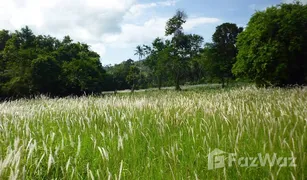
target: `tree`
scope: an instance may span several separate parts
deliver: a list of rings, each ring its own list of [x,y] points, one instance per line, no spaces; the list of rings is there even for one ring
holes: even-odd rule
[[[147,56],[145,64],[150,68],[153,73],[153,74],[157,80],[158,89],[160,90],[162,86],[162,76],[165,75],[166,69],[166,62],[167,56],[166,49],[165,51],[166,46],[161,38],[157,38],[153,41],[152,46],[153,47],[148,49],[150,49],[150,53],[147,54],[150,56]]]
[[[65,88],[66,94],[73,94],[80,95],[86,93],[86,94],[97,93],[101,92],[103,85],[102,83],[104,79],[105,72],[100,62],[100,57],[97,53],[87,50],[88,46],[85,46],[79,43],[75,46],[80,48],[78,53],[76,56],[79,58],[73,58],[72,60],[68,61],[63,64],[63,79],[65,83]]]
[[[43,54],[51,54],[55,52],[60,46],[61,45],[60,41],[55,38],[48,35],[49,36],[42,35],[38,35],[35,40],[36,49],[38,52],[36,53]]]
[[[104,72],[100,66],[98,61],[93,59],[92,60],[80,59],[79,60],[75,60],[68,63],[64,65],[63,69],[65,77],[66,88],[66,95],[75,94],[77,95],[96,93],[100,92],[102,88],[102,84],[104,76],[103,77]]]
[[[5,47],[7,41],[11,38],[11,33],[10,35],[9,31],[5,30],[1,30],[0,33],[0,51],[3,51]]]
[[[31,66],[31,72],[33,85],[33,89],[37,92],[44,94],[56,95],[60,93],[59,90],[61,89],[60,84],[60,80],[59,78],[61,74],[61,68],[57,61],[56,61],[54,57],[48,56],[41,56],[36,59],[33,60]]]
[[[138,55],[139,56],[139,60],[141,60],[144,55],[145,55],[144,52],[143,48],[139,45],[136,47],[135,54],[133,55]]]
[[[212,48],[212,50],[210,51],[206,51],[206,53],[210,53],[209,57],[207,54],[207,62],[208,68],[209,66],[208,71],[211,71],[212,76],[220,78],[222,83],[222,87],[226,86],[225,85],[225,79],[233,78],[232,77],[232,73],[231,71],[232,67],[236,60],[237,50],[236,45],[237,37],[243,30],[243,28],[238,28],[236,24],[230,23],[224,23],[221,25],[216,27],[216,30],[212,37],[213,43],[213,44],[206,47],[207,48]]]
[[[5,80],[6,82],[5,72],[7,68],[7,63],[3,56],[4,54],[3,50],[5,49],[5,46],[7,42],[11,38],[11,34],[6,30],[1,30],[0,33],[0,98],[3,94],[3,91],[2,87],[3,87]]]
[[[133,93],[136,87],[138,79],[139,79],[140,75],[140,70],[137,66],[133,65],[131,66],[130,67],[130,68],[128,76],[126,78],[127,82],[129,82],[131,86],[131,92]]]
[[[187,40],[185,34],[184,36],[183,28],[183,24],[186,22],[187,16],[184,11],[182,11],[178,10],[174,16],[170,19],[167,21],[165,33],[166,36],[171,35],[173,35],[172,42],[172,46],[167,50],[169,50],[173,51],[169,54],[173,56],[173,57],[168,59],[172,60],[169,62],[170,64],[172,74],[175,81],[175,89],[177,90],[181,90],[180,85],[180,80],[182,77],[183,72],[187,66],[187,60],[184,53],[185,53],[184,50],[187,44]]]
[[[147,45],[143,45],[143,55],[146,56],[150,55],[152,52],[152,48],[151,47]]]
[[[189,34],[191,35],[187,35],[189,44],[188,47],[187,52],[190,59],[189,62],[189,69],[188,76],[189,80],[193,82],[197,82],[202,78],[203,74],[202,65],[201,67],[200,57],[202,49],[203,41],[204,41],[203,37],[200,36],[195,34]]]
[[[31,60],[36,59],[38,54],[36,53],[34,41],[35,37],[30,29],[26,27],[21,29],[21,31],[15,31],[10,39],[6,42],[4,50],[2,56],[5,63],[4,78],[5,79],[2,86],[3,91],[6,96],[14,96],[18,97],[31,95],[33,91],[31,76]]]
[[[206,43],[204,47],[204,49],[201,55],[201,61],[203,64],[204,70],[206,71],[206,75],[212,79],[218,77],[216,76],[220,74],[220,69],[219,65],[216,61],[216,57],[218,56],[217,48],[216,48],[214,43]]]
[[[266,86],[270,85],[277,86],[283,86],[291,84],[303,84],[307,82],[307,6],[297,2],[292,4],[282,4],[268,8],[264,11],[260,11],[255,13],[250,20],[247,27],[244,32],[239,35],[237,44],[239,51],[237,58],[238,59],[233,68],[233,73],[240,77],[246,77],[256,82],[257,85],[262,86]]]
[[[100,57],[97,53],[90,50],[88,44],[78,43],[73,43],[73,41],[69,36],[65,36],[62,42],[50,36],[45,36],[41,35],[35,36],[29,27],[27,26],[11,34],[7,30],[0,31],[0,61],[1,65],[0,70],[0,97],[28,97],[37,94],[49,94],[54,96],[71,95],[79,95],[84,93],[97,93],[102,91],[105,72],[100,62]]]
[[[34,34],[31,29],[27,26],[23,27],[25,28],[21,28],[21,31],[17,31],[15,32],[19,40],[21,47],[21,48],[25,49],[34,47],[35,45],[35,38],[36,38]]]
[[[109,77],[112,81],[113,87],[113,89],[108,89],[111,90],[120,90],[131,89],[131,87],[130,82],[127,81],[127,77],[129,73],[131,65],[132,67],[134,63],[135,62],[131,59],[128,59],[128,60],[122,62],[122,63],[111,66],[106,69]]]
[[[177,10],[176,14],[170,19],[167,21],[165,33],[166,36],[171,35],[178,36],[182,34],[183,34],[183,24],[186,23],[187,16],[185,12],[180,10]]]

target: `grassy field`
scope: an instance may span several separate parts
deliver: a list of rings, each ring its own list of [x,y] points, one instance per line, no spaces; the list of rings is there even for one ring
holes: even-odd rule
[[[303,179],[307,179],[307,88],[283,89],[258,89],[251,87],[224,90],[216,89],[199,89],[177,92],[165,90],[161,92],[156,91],[131,94],[127,93],[100,97],[89,97],[50,99],[43,97],[32,100],[22,100],[0,103],[0,179],[130,179]],[[256,160],[257,167],[242,167],[242,162],[234,161],[231,166],[227,165],[223,168],[208,170],[208,154],[216,148],[231,153],[236,153],[236,157],[257,157],[259,153],[273,155],[280,157],[296,158],[295,167],[282,167],[281,162],[271,165],[259,166],[260,162]]]

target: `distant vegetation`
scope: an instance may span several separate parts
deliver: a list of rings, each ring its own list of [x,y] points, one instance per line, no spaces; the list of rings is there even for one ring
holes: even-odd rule
[[[0,74],[0,95],[6,97],[15,96],[19,97],[40,94],[58,95],[60,96],[65,95],[101,92],[103,89],[103,82],[106,74],[100,62],[100,58],[98,54],[90,50],[88,44],[77,43],[73,43],[71,38],[67,36],[61,41],[55,38],[48,36],[35,36],[29,28],[25,27],[18,31],[11,33],[5,30],[0,31],[0,61],[1,65]]]
[[[218,26],[212,37],[212,42],[204,44],[202,36],[194,34],[184,34],[183,24],[187,21],[187,15],[182,11],[178,11],[166,24],[165,34],[169,38],[157,37],[151,45],[141,45],[136,48],[135,54],[139,56],[139,61],[128,60],[116,65],[104,67],[101,64],[99,55],[91,50],[89,45],[81,43],[75,43],[68,35],[61,40],[49,36],[35,35],[27,26],[19,31],[11,32],[4,30],[0,31],[0,97],[19,97],[32,96],[38,94],[45,94],[53,96],[79,95],[126,89],[134,90],[140,88],[175,86],[176,90],[181,90],[180,85],[219,82],[223,87],[227,85],[229,81],[242,80],[253,82],[260,86],[284,86],[296,84],[301,85],[307,84],[307,6],[297,2],[292,4],[280,4],[255,13],[245,29],[232,23],[224,23]]]

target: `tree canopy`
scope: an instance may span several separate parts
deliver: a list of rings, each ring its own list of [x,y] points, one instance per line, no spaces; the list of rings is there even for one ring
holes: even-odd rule
[[[18,31],[11,33],[5,30],[0,31],[0,62],[1,66],[0,79],[0,97],[20,97],[29,96],[37,94],[45,94],[54,96],[73,95],[78,95],[86,93],[96,93],[102,91],[105,72],[100,62],[100,58],[98,54],[90,50],[88,45],[80,43],[73,43],[69,36],[64,37],[62,41],[56,39],[50,36],[34,35],[31,29],[27,26]]]
[[[207,44],[205,47],[206,50],[203,53],[204,60],[206,64],[205,67],[211,76],[217,77],[217,78],[221,79],[222,84],[223,88],[224,86],[225,79],[231,79],[233,76],[231,70],[233,65],[236,61],[237,49],[236,45],[237,37],[243,30],[243,28],[239,28],[236,24],[230,23],[224,23],[221,25],[217,26],[216,30],[212,37],[213,43],[211,44]]]
[[[307,80],[307,5],[303,5],[297,2],[292,4],[282,4],[268,8],[264,11],[260,11],[255,13],[250,20],[244,32],[239,35],[237,46],[239,50],[236,63],[233,68],[233,73],[240,77],[246,77],[251,79],[261,86],[266,86],[270,85],[277,86],[283,86],[293,84],[305,84]]]

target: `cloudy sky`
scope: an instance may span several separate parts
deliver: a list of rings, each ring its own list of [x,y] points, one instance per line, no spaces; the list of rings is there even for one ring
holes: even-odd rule
[[[179,9],[185,10],[188,15],[188,20],[184,27],[186,33],[196,33],[203,36],[206,42],[209,42],[216,26],[224,22],[232,22],[242,26],[246,25],[251,15],[257,10],[262,10],[269,6],[277,4],[281,2],[292,2],[292,0],[157,0],[56,0],[45,1],[39,0],[0,0],[0,29],[15,30],[27,25],[37,34],[42,34],[54,36],[61,39],[66,35],[70,35],[74,40],[89,44],[94,51],[98,52],[101,56],[101,61],[103,65],[118,63],[129,58],[138,59],[134,55],[134,50],[137,45],[142,44],[150,44],[155,37],[164,37],[165,22]],[[306,4],[307,0],[300,0]]]

